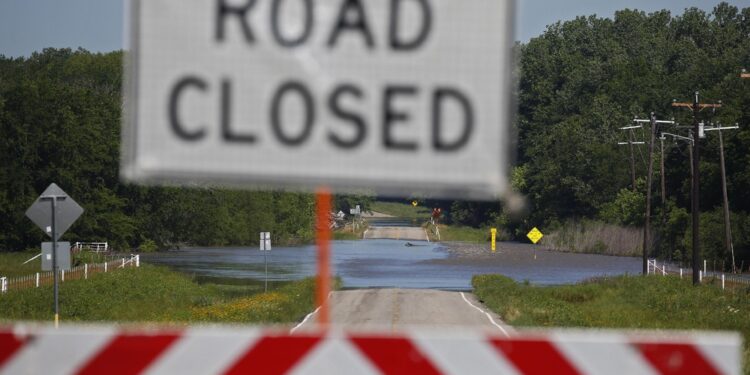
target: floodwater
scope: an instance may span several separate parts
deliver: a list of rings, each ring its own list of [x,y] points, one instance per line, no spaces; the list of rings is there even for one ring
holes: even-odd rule
[[[527,280],[535,284],[564,284],[578,282],[592,277],[630,273],[637,274],[641,269],[641,261],[637,258],[582,254],[563,253],[539,250],[531,245],[512,243],[499,243],[500,251],[493,254],[483,245],[444,244],[414,241],[386,240],[363,240],[359,241],[333,241],[332,252],[332,272],[342,279],[344,288],[396,287],[401,288],[434,288],[448,290],[470,290],[471,277],[476,274],[495,273],[503,274],[519,281]],[[262,280],[264,276],[264,252],[254,248],[196,248],[146,256],[142,259],[150,263],[166,265],[186,273],[202,276],[226,277]],[[295,280],[315,274],[316,262],[316,250],[314,245],[298,247],[278,247],[267,253],[269,281]]]

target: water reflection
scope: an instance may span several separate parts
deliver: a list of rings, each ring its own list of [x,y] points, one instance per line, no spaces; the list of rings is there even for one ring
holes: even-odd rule
[[[423,242],[391,240],[368,240],[364,241],[333,241],[332,266],[333,272],[341,278],[345,288],[382,287],[423,288],[435,288],[449,290],[469,290],[472,275],[484,273],[500,273],[520,281],[525,280],[537,284],[555,284],[574,283],[591,277],[626,273],[637,274],[641,268],[640,259],[597,255],[560,253],[537,250],[535,260],[532,245],[504,243],[499,247],[503,250],[495,254],[491,254],[481,246],[449,245]],[[181,271],[201,276],[258,279],[264,278],[264,264],[263,253],[256,248],[196,248],[146,256],[143,261],[157,264],[168,265]],[[315,274],[315,246],[297,247],[276,247],[268,255],[269,281],[281,281],[298,279]]]

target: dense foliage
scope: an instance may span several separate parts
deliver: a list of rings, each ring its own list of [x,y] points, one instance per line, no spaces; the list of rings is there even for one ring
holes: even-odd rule
[[[692,125],[691,112],[684,108],[672,108],[672,101],[691,102],[695,90],[700,92],[702,102],[715,103],[721,100],[723,107],[715,111],[703,110],[700,120],[728,125],[740,124],[740,129],[723,132],[730,206],[732,211],[734,246],[739,259],[750,260],[750,130],[750,79],[740,79],[741,68],[750,68],[750,8],[740,9],[720,2],[710,14],[693,7],[676,17],[663,10],[648,14],[634,10],[617,11],[612,19],[589,16],[550,25],[542,35],[518,46],[519,63],[518,162],[512,177],[513,186],[529,199],[528,217],[521,222],[511,223],[520,239],[532,225],[551,230],[572,219],[595,219],[626,226],[643,226],[646,189],[647,146],[636,146],[636,191],[631,190],[629,149],[616,143],[629,140],[620,127],[632,125],[632,118],[647,118],[652,111],[660,119],[674,119],[684,125]],[[657,255],[678,258],[689,248],[690,171],[687,144],[667,138],[665,146],[666,196],[661,198],[659,184],[659,135],[655,147],[652,221],[657,239]],[[710,132],[701,142],[701,170],[702,249],[704,258],[730,261],[723,244],[722,201],[718,133]],[[495,204],[456,202],[451,205],[451,219],[462,224],[488,223],[509,225]],[[664,126],[658,130],[687,136],[687,129]],[[649,141],[646,129],[635,131],[636,141]]]
[[[517,163],[511,175],[512,186],[528,198],[528,216],[519,220],[509,216],[498,202],[420,201],[420,206],[443,208],[443,222],[477,227],[491,225],[507,229],[519,239],[532,225],[551,230],[570,220],[592,219],[625,226],[642,226],[645,200],[647,147],[636,147],[636,189],[632,191],[628,148],[616,144],[629,138],[619,127],[630,125],[634,117],[646,118],[653,111],[659,119],[674,118],[683,125],[692,123],[689,111],[671,106],[672,100],[690,101],[694,91],[700,91],[703,102],[723,102],[721,110],[701,112],[701,120],[730,124],[739,123],[741,128],[723,133],[736,258],[750,261],[750,94],[750,79],[739,79],[741,67],[750,68],[750,8],[740,9],[721,2],[709,13],[691,7],[679,16],[663,11],[648,14],[634,10],[617,11],[612,19],[590,16],[551,25],[541,36],[517,45],[518,61]],[[22,215],[26,207],[49,182],[56,181],[88,210],[67,238],[79,240],[108,240],[126,246],[221,245],[254,243],[257,231],[269,230],[284,241],[306,241],[312,234],[312,200],[309,195],[272,192],[245,192],[206,188],[137,187],[118,181],[121,53],[99,54],[77,51],[49,49],[25,59],[0,58],[0,249],[18,249],[38,244],[43,235]],[[659,187],[659,143],[655,151],[652,220],[659,255],[680,260],[690,247],[689,218],[690,170],[686,143],[665,141],[666,196],[662,198]],[[703,257],[720,261],[730,259],[722,243],[723,230],[721,186],[717,132],[711,132],[701,142],[701,196]],[[357,203],[368,209],[372,200],[357,196],[339,196],[335,205],[345,212]],[[659,130],[687,135],[687,129],[663,127]],[[647,129],[635,131],[636,140],[647,140]]]
[[[305,194],[273,192],[247,192],[208,188],[145,187],[123,184],[119,179],[122,53],[94,54],[81,50],[47,49],[28,58],[11,59],[0,56],[0,250],[16,250],[36,246],[44,240],[42,232],[24,216],[25,210],[50,182],[55,182],[85,208],[85,213],[63,238],[73,241],[110,241],[116,249],[125,250],[145,244],[164,248],[182,245],[233,245],[257,243],[259,231],[271,231],[277,242],[307,242],[312,238],[313,198]]]

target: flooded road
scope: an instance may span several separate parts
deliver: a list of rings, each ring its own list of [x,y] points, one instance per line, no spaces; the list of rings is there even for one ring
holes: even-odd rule
[[[573,283],[598,276],[640,272],[641,266],[640,259],[597,255],[562,253],[539,250],[532,245],[512,243],[499,243],[500,252],[492,254],[485,245],[433,243],[417,241],[383,240],[363,240],[359,241],[334,241],[332,249],[332,272],[343,280],[343,288],[368,288],[385,287],[408,288],[432,288],[448,290],[470,290],[471,277],[476,274],[495,273],[503,274],[519,281],[527,280],[535,284],[558,284]],[[254,248],[197,248],[143,256],[144,261],[155,264],[166,265],[181,271],[199,276],[211,276],[262,280],[264,276],[264,253]],[[274,248],[268,255],[269,281],[293,280],[315,275],[315,246],[311,246]]]

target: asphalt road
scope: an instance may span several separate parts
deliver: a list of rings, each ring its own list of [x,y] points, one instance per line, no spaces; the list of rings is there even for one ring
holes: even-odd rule
[[[428,241],[427,234],[424,229],[420,227],[404,226],[379,226],[377,227],[371,227],[367,229],[363,235],[363,239],[388,239],[405,240],[424,241]]]
[[[470,293],[454,292],[426,289],[362,289],[332,292],[330,298],[331,324],[348,329],[372,329],[394,331],[409,327],[430,327],[435,328],[468,327],[488,330],[503,335],[509,335],[513,330],[501,321],[499,317],[487,309]],[[293,331],[315,328],[316,311],[305,318]]]

